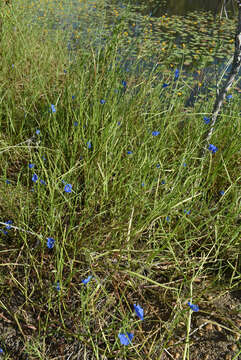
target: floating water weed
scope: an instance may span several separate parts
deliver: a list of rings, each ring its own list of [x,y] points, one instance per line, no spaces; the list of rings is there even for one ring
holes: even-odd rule
[[[144,319],[144,312],[143,307],[142,309],[140,305],[135,305],[134,303],[134,309],[138,317],[143,321]]]
[[[118,334],[118,336],[120,340],[121,344],[126,346],[130,344],[134,336],[135,335],[127,332],[126,334],[120,333],[122,334]]]

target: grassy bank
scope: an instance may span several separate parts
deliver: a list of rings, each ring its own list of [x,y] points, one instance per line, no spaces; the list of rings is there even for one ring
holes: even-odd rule
[[[215,92],[196,102],[193,108],[184,108],[193,85],[192,80],[183,80],[181,64],[175,64],[174,68],[160,65],[164,80],[152,88],[155,72],[147,79],[141,75],[137,78],[122,70],[116,63],[117,46],[122,34],[117,31],[104,50],[96,55],[94,51],[79,51],[76,62],[70,62],[67,48],[59,32],[53,40],[37,25],[29,26],[21,11],[10,7],[2,9],[0,92],[1,96],[0,117],[0,226],[0,252],[1,256],[0,277],[0,343],[3,359],[204,359],[208,349],[201,337],[216,331],[227,339],[228,347],[222,348],[215,359],[228,355],[233,359],[240,358],[240,319],[241,302],[234,297],[239,294],[241,277],[240,248],[240,134],[240,94],[234,91],[224,104],[211,143],[218,148],[201,161],[197,158],[213,107]],[[129,346],[122,345],[118,334],[134,334]],[[134,308],[134,304],[144,309],[144,320]],[[195,311],[187,303],[199,305],[199,311]]]

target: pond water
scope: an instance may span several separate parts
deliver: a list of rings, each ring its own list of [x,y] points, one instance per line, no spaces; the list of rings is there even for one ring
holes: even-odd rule
[[[158,74],[158,67],[165,65],[173,69],[182,67],[185,74],[196,76],[200,82],[208,84],[213,77],[213,71],[220,73],[234,52],[234,36],[236,28],[236,18],[231,0],[227,13],[220,18],[220,0],[157,0],[131,1],[131,5],[124,1],[114,0],[39,0],[26,0],[20,4],[18,0],[12,0],[16,5],[25,9],[25,17],[29,22],[38,25],[40,30],[53,34],[57,29],[63,32],[71,59],[75,59],[79,47],[88,51],[92,48],[96,52],[104,48],[108,41],[114,37],[117,31],[121,33],[117,51],[118,55],[116,61],[120,63],[124,71],[134,74],[148,75],[154,71],[156,76],[159,80],[162,74]]]

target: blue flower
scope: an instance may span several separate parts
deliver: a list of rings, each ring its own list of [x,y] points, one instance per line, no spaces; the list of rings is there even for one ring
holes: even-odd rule
[[[141,185],[143,188],[145,184],[143,183],[145,182],[141,183]]]
[[[89,275],[91,276],[87,276],[89,277],[83,280],[82,281],[83,284],[87,284],[92,278],[94,276]]]
[[[0,231],[4,233],[6,236],[8,233],[6,230],[2,229],[0,229]]]
[[[75,99],[75,96],[73,94],[72,99]]]
[[[32,181],[35,182],[37,182],[38,178],[38,176],[34,173],[32,177]]]
[[[126,81],[122,80],[122,84],[125,88],[127,84]]]
[[[40,130],[38,128],[36,131],[37,136],[38,135],[40,134]]]
[[[118,120],[117,125],[120,126],[121,122],[119,121]]]
[[[210,120],[210,118],[209,118],[205,116],[204,115],[203,121],[204,119],[205,124],[209,124]]]
[[[4,354],[2,353],[4,352],[2,348],[0,348],[0,354]]]
[[[118,334],[118,336],[122,345],[129,345],[131,342],[134,336],[135,335],[127,332],[126,335],[122,333],[123,334]]]
[[[88,150],[89,149],[91,149],[91,141],[87,141]]]
[[[100,102],[101,104],[105,104],[107,102],[103,99],[101,99]]]
[[[144,320],[144,312],[143,307],[142,309],[140,305],[135,305],[134,303],[134,309],[138,317],[142,320]]]
[[[65,75],[67,72],[65,69],[64,71]]]
[[[55,240],[52,238],[47,238],[47,246],[50,250],[51,249],[54,247]]]
[[[52,113],[56,112],[56,109],[54,105],[52,103],[51,106]]]
[[[209,144],[208,149],[209,150],[213,153],[216,153],[218,149],[215,145],[211,144]]]
[[[170,221],[170,217],[168,215],[166,218],[167,223],[168,222]]]
[[[154,136],[156,136],[160,134],[160,132],[158,131],[153,131],[152,134]]]
[[[35,165],[36,164],[29,164],[29,168],[32,169]]]
[[[170,85],[166,83],[163,83],[162,87],[165,88]]]
[[[7,178],[6,183],[6,184],[10,184],[10,182]]]
[[[186,211],[188,210],[184,210],[184,214],[185,212],[188,216],[190,214],[190,210]]]
[[[60,290],[60,283],[61,282],[57,281],[56,288],[59,292]]]
[[[175,76],[174,79],[178,79],[179,75],[179,71],[180,70],[176,69],[174,75]]]
[[[46,160],[46,159],[43,155],[42,158],[45,162]]]
[[[193,312],[198,312],[199,310],[199,306],[197,305],[191,304],[189,301],[188,304],[191,310],[195,311]]]
[[[160,168],[160,164],[159,163],[155,166],[158,168]]]
[[[7,224],[11,224],[14,222],[11,220],[9,220],[5,223]],[[11,225],[6,225],[6,229],[9,230],[11,229]]]
[[[74,126],[78,126],[78,122],[76,120],[74,123]]]
[[[40,182],[41,184],[46,185],[46,182],[45,181],[41,179]]]
[[[165,180],[162,180],[161,183],[163,186],[165,184]]]
[[[132,154],[134,152],[130,151],[127,151],[127,154]]]
[[[224,195],[225,192],[222,190],[220,192],[221,195]]]
[[[71,193],[72,191],[72,185],[70,184],[66,184],[64,188],[64,191],[68,193]]]
[[[229,100],[233,97],[230,93],[230,95],[227,95],[227,99]]]
[[[188,165],[184,162],[183,165],[185,167]]]

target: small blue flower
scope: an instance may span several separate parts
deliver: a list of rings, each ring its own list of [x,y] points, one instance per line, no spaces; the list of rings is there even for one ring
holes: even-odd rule
[[[186,211],[188,210],[184,210],[184,214],[185,212],[188,216],[190,214],[190,210]]]
[[[75,98],[74,94],[72,97],[73,101]]]
[[[216,153],[218,149],[215,145],[211,144],[209,144],[208,149],[209,150],[213,153]]]
[[[185,167],[188,165],[184,162],[183,165]]]
[[[11,183],[7,178],[6,183],[6,184],[10,184]]]
[[[46,160],[46,159],[43,155],[42,158],[45,162]]]
[[[32,177],[32,181],[36,183],[38,179],[38,176],[34,173]]]
[[[135,335],[127,332],[125,336],[125,334],[118,334],[118,336],[122,345],[129,345],[131,342],[134,336]]]
[[[11,229],[11,225],[7,225],[5,226],[7,230],[10,230]],[[7,224],[11,224],[14,222],[11,220],[9,220],[5,223]]]
[[[81,281],[83,284],[87,284],[92,278],[94,276],[89,275],[91,276],[87,276],[89,277]]]
[[[144,187],[145,186],[144,182],[140,184],[142,185],[140,186]]]
[[[64,188],[64,191],[68,193],[71,193],[72,191],[72,185],[70,184],[66,184]]]
[[[209,118],[205,116],[204,115],[203,121],[204,119],[205,124],[209,124],[210,120],[210,118]]]
[[[175,76],[174,79],[178,79],[179,75],[179,71],[180,70],[176,69],[174,75]]]
[[[52,113],[55,113],[56,111],[56,109],[54,105],[52,103],[51,106]]]
[[[41,179],[40,182],[41,184],[46,185],[46,182],[45,181]]]
[[[167,223],[168,222],[170,221],[170,217],[168,215],[166,218]]]
[[[14,64],[12,64],[12,68],[14,68]]]
[[[54,247],[55,240],[52,238],[47,238],[47,246],[50,250],[51,249]]]
[[[162,180],[161,183],[163,186],[165,184],[165,180]]]
[[[169,84],[165,83],[163,83],[162,87],[165,88],[169,86]]]
[[[58,280],[56,286],[57,291],[60,291],[60,282]]]
[[[76,120],[74,123],[74,126],[78,126],[78,122]]]
[[[227,95],[227,99],[229,100],[233,97],[230,93],[230,95]]]
[[[100,102],[101,104],[105,104],[107,102],[103,99],[101,99]]]
[[[190,302],[186,303],[189,305],[190,309],[194,311],[194,312],[198,312],[199,310],[199,306],[197,305],[191,304]]]
[[[132,154],[134,152],[130,151],[127,151],[127,154]]]
[[[87,142],[88,149],[91,149],[91,145],[92,146],[90,141]]]
[[[118,120],[117,125],[120,126],[121,122],[119,121]]]
[[[65,69],[64,71],[65,75],[67,72]]]
[[[160,132],[158,131],[153,131],[152,134],[154,136],[156,136],[160,134]]]
[[[29,168],[32,169],[35,165],[36,164],[29,164]]]
[[[122,84],[125,88],[127,84],[126,81],[122,80]]]
[[[0,348],[0,354],[3,354],[4,352],[2,348]]]
[[[142,320],[144,320],[144,312],[143,307],[142,309],[140,305],[135,305],[134,303],[134,309],[138,317]]]
[[[6,230],[2,229],[0,229],[0,231],[4,233],[6,236],[8,233]]]
[[[225,192],[222,190],[220,192],[221,195],[224,195]]]
[[[36,131],[37,136],[38,135],[40,134],[40,130],[38,128]]]
[[[159,163],[155,166],[158,168],[160,168],[160,164]]]

